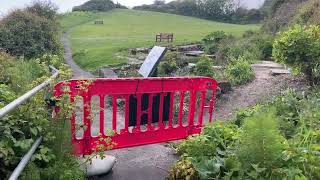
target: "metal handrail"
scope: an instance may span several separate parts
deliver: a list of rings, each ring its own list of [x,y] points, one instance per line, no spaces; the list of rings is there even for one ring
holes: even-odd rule
[[[20,162],[11,175],[9,179],[10,180],[17,180],[19,176],[24,169],[25,167],[28,163],[32,156],[36,150],[37,148],[40,144],[43,138],[42,136],[38,138],[32,146],[31,148],[26,155],[22,158]]]
[[[52,66],[48,66],[54,71],[54,74],[47,80],[41,84],[34,88],[30,91],[21,96],[10,103],[4,107],[0,109],[0,118],[4,117],[5,115],[9,113],[17,107],[25,102],[41,90],[45,87],[49,85],[51,81],[57,77],[59,73],[59,70],[58,70]]]
[[[13,101],[4,107],[0,109],[0,118],[4,117],[6,115],[19,106],[25,102],[33,96],[44,88],[48,86],[59,74],[59,70],[58,70],[54,67],[50,65],[50,69],[52,69],[53,73],[53,75],[48,79],[47,80],[23,95]],[[43,138],[42,136],[37,139],[28,152],[21,160],[18,165],[13,172],[10,177],[9,180],[14,180],[18,179],[19,176],[25,167],[40,144]]]

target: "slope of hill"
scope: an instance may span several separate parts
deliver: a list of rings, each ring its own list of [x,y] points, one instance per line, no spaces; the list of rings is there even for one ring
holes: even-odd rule
[[[76,62],[85,69],[94,70],[99,66],[122,63],[126,60],[118,58],[116,54],[129,48],[142,47],[147,47],[155,45],[155,34],[162,32],[170,32],[174,33],[174,44],[183,44],[198,41],[207,34],[214,31],[222,30],[237,36],[241,35],[245,31],[258,29],[259,25],[239,25],[223,23],[219,23],[190,17],[161,13],[120,9],[108,12],[95,14],[91,13],[84,13],[76,14],[70,13],[62,17],[63,30],[65,30],[72,27],[70,38],[73,52],[73,56]],[[104,20],[104,25],[94,25],[94,19]]]
[[[265,23],[264,23],[263,27],[267,32],[276,33],[286,28],[291,25],[297,24],[306,25],[314,24],[319,25],[320,23],[320,0],[281,0],[283,1],[270,0],[271,5],[269,8],[270,13],[269,17]]]

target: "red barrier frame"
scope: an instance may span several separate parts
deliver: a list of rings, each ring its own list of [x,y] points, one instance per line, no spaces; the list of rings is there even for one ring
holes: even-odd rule
[[[98,95],[100,104],[100,117],[99,115],[100,125],[99,130],[102,137],[109,137],[105,134],[104,121],[104,106],[105,96],[112,96],[112,119],[106,119],[112,121],[112,129],[117,131],[116,115],[118,106],[116,100],[120,98],[125,100],[125,117],[124,128],[110,138],[117,144],[112,149],[124,148],[176,140],[184,139],[190,135],[200,133],[203,125],[203,115],[206,109],[208,109],[210,123],[212,121],[214,105],[215,94],[217,87],[217,82],[213,79],[205,77],[169,77],[167,78],[136,78],[98,79],[72,80],[61,82],[55,85],[54,90],[54,97],[60,97],[63,93],[63,87],[69,87],[70,102],[74,102],[75,96],[81,96],[84,102],[83,117],[84,124],[87,128],[84,131],[84,137],[78,140],[75,135],[75,114],[71,118],[71,130],[72,134],[71,141],[73,146],[74,154],[79,155],[88,155],[92,153],[96,147],[100,137],[95,137],[91,136],[91,122],[89,118],[90,114],[91,98]],[[159,119],[157,126],[153,126],[151,117],[152,109],[152,96],[149,96],[149,107],[146,113],[141,111],[141,96],[146,93],[149,94],[158,94],[162,97],[171,92],[168,124],[164,125],[162,116],[163,112],[163,98],[160,98]],[[130,133],[128,126],[129,122],[129,96],[134,94],[137,98],[137,120],[136,125]],[[177,126],[173,126],[173,113],[174,95],[179,93],[179,110]],[[183,126],[182,118],[183,114],[184,98],[187,92],[190,94],[188,113],[187,125]],[[148,114],[148,119],[147,130],[141,131],[140,120],[142,113]],[[197,124],[194,124],[196,96],[198,91],[200,94],[200,106],[198,112]],[[207,90],[213,91],[209,99],[209,103],[206,103]]]

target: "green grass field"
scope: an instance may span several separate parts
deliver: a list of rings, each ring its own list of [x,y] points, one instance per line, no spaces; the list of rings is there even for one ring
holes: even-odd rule
[[[106,13],[70,13],[63,16],[61,20],[62,28],[65,31],[72,28],[72,32],[70,38],[75,61],[82,67],[88,70],[95,70],[99,66],[124,63],[124,59],[117,56],[118,52],[126,50],[130,48],[155,46],[155,35],[161,32],[170,32],[174,33],[174,44],[182,44],[199,41],[206,35],[211,32],[221,30],[239,37],[245,30],[255,30],[260,27],[257,25],[240,25],[221,23],[189,17],[155,12],[128,10],[114,10]],[[104,20],[104,25],[94,25],[94,19]]]

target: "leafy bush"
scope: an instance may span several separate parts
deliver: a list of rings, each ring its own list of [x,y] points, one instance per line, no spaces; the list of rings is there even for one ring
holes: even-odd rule
[[[219,43],[220,42],[224,39],[227,38],[227,34],[223,31],[217,31],[213,32],[205,36],[202,40],[205,44],[215,43]]]
[[[40,14],[40,8],[31,8],[34,6],[30,6],[28,9],[20,10],[16,10],[12,11],[9,15],[5,16],[0,22],[0,47],[8,51],[12,55],[18,56],[22,56],[28,58],[33,58],[41,56],[46,53],[58,54],[61,49],[58,38],[58,28],[57,22],[53,19],[47,19],[45,14],[37,15]]]
[[[163,61],[159,63],[158,71],[161,76],[165,76],[169,75],[178,69],[178,68],[183,66],[180,61],[180,57],[178,57],[178,54],[169,52],[170,53],[167,53]],[[178,64],[179,63],[181,64]]]
[[[192,161],[186,160],[180,160],[171,168],[169,178],[167,179],[172,180],[184,179],[193,180],[197,180],[199,177],[198,173],[194,168],[191,162]]]
[[[215,54],[218,50],[219,45],[221,42],[222,41],[228,37],[226,33],[223,31],[218,31],[211,33],[204,37],[202,40],[204,44],[205,48],[205,52],[209,54]]]
[[[85,179],[85,173],[81,170],[80,165],[77,158],[72,155],[72,148],[70,144],[71,135],[69,119],[70,118],[75,107],[71,105],[69,95],[64,95],[57,100],[57,104],[60,108],[59,113],[55,115],[54,121],[50,122],[49,126],[46,129],[51,137],[51,140],[45,143],[51,148],[47,148],[48,154],[54,157],[50,160],[50,164],[47,165],[48,161],[43,162],[43,158],[46,158],[46,154],[43,154],[44,150],[40,150],[40,153],[34,155],[31,162],[26,169],[23,174],[22,179],[27,180],[35,180],[37,176],[39,180],[44,179]]]
[[[235,58],[239,58],[240,56],[245,57],[246,60],[250,63],[254,63],[259,60],[267,59],[271,57],[272,49],[272,44],[273,40],[270,36],[259,33],[253,32],[252,31],[244,34],[242,38],[238,38],[238,39],[231,37],[229,37],[220,42],[216,52],[215,54],[218,61],[222,64],[227,64],[230,59]]]
[[[273,43],[274,39],[273,36],[266,34],[260,33],[258,33],[251,37],[250,43],[254,44],[257,47],[261,54],[260,55],[260,59],[266,60],[264,59],[270,59],[272,57]]]
[[[17,108],[8,115],[2,118],[0,122],[0,131],[3,132],[0,138],[0,177],[7,178],[20,161],[22,156],[24,156],[39,135],[44,137],[43,141],[34,155],[27,169],[23,173],[21,179],[34,179],[38,177],[41,179],[48,179],[53,177],[82,176],[83,178],[83,174],[79,169],[79,165],[75,158],[70,156],[70,152],[68,148],[70,139],[65,136],[63,132],[70,132],[68,127],[63,123],[60,124],[55,121],[51,121],[51,114],[44,99],[48,95],[46,91],[41,91],[28,101],[28,103]],[[18,60],[5,54],[0,54],[0,68],[1,72],[0,81],[0,109],[27,91],[34,87],[49,77],[49,69],[45,63],[55,64],[57,68],[61,68],[60,78],[70,77],[70,71],[64,71],[65,65],[58,65],[62,60],[55,56],[48,55],[37,60],[28,61]],[[61,129],[58,125],[65,127],[67,129]],[[63,150],[54,148],[60,148],[63,147]],[[65,143],[63,145],[58,143]],[[65,120],[65,117],[61,118]]]
[[[282,168],[280,172],[288,176],[292,176],[294,175],[311,179],[320,179],[320,162],[320,158],[319,154],[320,150],[319,146],[320,140],[320,118],[318,109],[320,108],[319,95],[319,91],[314,90],[306,94],[308,95],[303,94],[290,90],[282,96],[285,107],[284,109],[281,105],[279,110],[278,108],[279,115],[281,110],[285,110],[284,114],[287,114],[286,118],[280,117],[280,124],[283,121],[288,122],[292,122],[290,126],[286,127],[285,131],[282,133],[291,132],[288,137],[289,146],[283,153],[283,158],[286,164],[285,168]],[[286,172],[283,169],[294,169]],[[278,100],[274,103],[277,104]]]
[[[249,108],[241,109],[237,111],[234,119],[233,122],[235,124],[239,127],[241,127],[243,124],[245,119],[249,117],[251,117],[259,111],[264,107],[264,105],[258,104],[254,106]]]
[[[283,93],[282,96],[275,98],[275,99],[272,103],[272,104],[276,109],[276,114],[279,118],[280,122],[280,130],[282,133],[286,138],[290,138],[294,136],[297,132],[298,131],[297,126],[299,122],[299,113],[301,106],[301,101],[302,97],[298,97],[300,96],[294,91],[290,89],[289,89]]]
[[[252,80],[253,77],[254,79],[254,73],[250,65],[247,60],[243,57],[239,57],[238,59],[232,59],[230,64],[228,64],[225,70],[225,75],[228,80],[233,84],[235,85],[239,85],[244,84]]]
[[[219,79],[220,79],[219,75],[216,73],[214,71],[212,65],[213,67],[213,62],[210,58],[203,56],[204,57],[200,57],[195,67],[195,71],[194,69],[195,75],[199,76],[212,77],[218,80]]]
[[[21,60],[15,62],[15,65],[7,69],[7,76],[10,76],[11,87],[13,91],[19,93],[17,94],[22,94],[26,92],[32,88],[30,83],[39,77],[45,76],[48,72],[48,68],[40,64],[39,62],[35,61],[28,62],[28,61]]]
[[[169,75],[174,72],[174,71],[178,69],[178,67],[175,61],[163,61],[165,62],[161,62],[159,66],[159,74],[165,76],[165,75]]]
[[[304,73],[307,79],[311,85],[318,84],[320,81],[320,76],[319,69],[320,65],[319,61],[320,57],[320,26],[313,26],[303,27],[299,25],[295,25],[288,30],[280,33],[276,39],[273,46],[273,56],[276,61],[287,64],[292,67],[296,70],[300,72]]]
[[[239,138],[240,132],[236,125],[219,121],[209,125],[205,127],[200,135],[190,137],[185,141],[180,144],[177,149],[178,153],[182,155],[183,159],[185,158],[190,159],[193,164],[194,168],[198,171],[201,179],[210,179],[221,174],[220,169],[223,165],[223,158],[227,156],[231,149],[235,146],[237,141]]]
[[[270,170],[272,168],[281,166],[281,154],[284,149],[285,148],[283,144],[284,138],[280,135],[279,128],[279,123],[276,117],[272,111],[270,112],[261,112],[251,117],[246,119],[243,126],[243,133],[241,137],[240,143],[236,153],[243,167],[244,168],[251,169],[253,164],[265,168],[262,177],[268,176],[271,173]]]
[[[181,156],[182,160],[190,160],[192,165],[199,175],[199,179],[320,179],[320,150],[319,146],[320,140],[320,117],[319,113],[320,103],[319,92],[316,90],[306,93],[298,93],[292,90],[288,90],[274,101],[267,104],[258,105],[238,112],[237,121],[221,122],[217,122],[205,127],[200,135],[190,137],[179,145],[177,149]],[[289,127],[284,131],[281,125],[283,121],[296,122],[293,127]],[[288,136],[284,136],[289,128],[295,129]],[[238,126],[238,122],[243,125]]]

